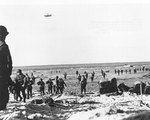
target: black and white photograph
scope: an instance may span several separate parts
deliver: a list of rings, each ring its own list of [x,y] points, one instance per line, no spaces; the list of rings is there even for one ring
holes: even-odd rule
[[[0,120],[150,120],[150,1],[146,0],[0,0]]]

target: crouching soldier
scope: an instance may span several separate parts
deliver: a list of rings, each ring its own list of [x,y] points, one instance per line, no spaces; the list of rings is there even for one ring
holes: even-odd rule
[[[15,78],[16,84],[16,92],[17,98],[20,97],[20,102],[22,99],[21,100],[22,97],[20,95],[20,90],[22,92],[23,98],[23,102],[26,102],[26,92],[25,94],[26,84],[25,75],[23,74],[21,69],[18,69],[17,74]]]
[[[82,76],[83,78],[81,82],[81,95],[84,91],[84,94],[86,94],[86,90],[87,80],[85,76],[84,75]]]
[[[59,89],[61,94],[63,94],[63,92],[66,85],[67,88],[67,86],[63,79],[61,78],[60,77],[58,84]]]
[[[40,92],[41,96],[44,95],[45,95],[45,82],[44,84],[42,77],[38,83],[37,83],[40,87]]]
[[[51,94],[49,93],[53,94],[52,93],[53,82],[51,78],[45,83],[48,84],[48,93]]]

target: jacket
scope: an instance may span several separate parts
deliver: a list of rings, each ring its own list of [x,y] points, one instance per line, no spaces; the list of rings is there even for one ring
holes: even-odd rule
[[[4,43],[0,45],[0,78],[9,78],[12,72],[12,60],[8,45],[5,43]]]

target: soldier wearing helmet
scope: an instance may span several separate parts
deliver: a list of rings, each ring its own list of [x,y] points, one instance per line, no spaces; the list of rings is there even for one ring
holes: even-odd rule
[[[8,45],[7,45],[5,41],[6,37],[9,33],[6,28],[7,27],[5,27],[1,25],[0,26],[0,110],[1,110],[5,109],[7,104],[9,100],[9,98],[8,87],[11,81],[11,78],[10,78],[12,71],[12,61],[11,56]]]

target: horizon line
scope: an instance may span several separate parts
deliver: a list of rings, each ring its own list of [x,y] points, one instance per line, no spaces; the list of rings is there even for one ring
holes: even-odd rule
[[[115,63],[113,64],[118,63],[118,64],[121,63],[141,63],[146,62],[144,63],[149,63],[150,61],[138,61],[132,62],[134,61],[128,62],[130,61],[126,62],[105,62],[97,63],[99,62],[93,63],[76,63],[70,64],[72,63],[66,64],[46,64],[48,65],[45,64],[41,65],[43,64],[39,65],[24,65],[12,66],[16,68],[19,67],[33,67],[36,66],[34,67],[40,66],[38,67],[43,66],[55,66],[64,65],[62,66],[69,65],[78,65],[91,64],[110,64]]]

